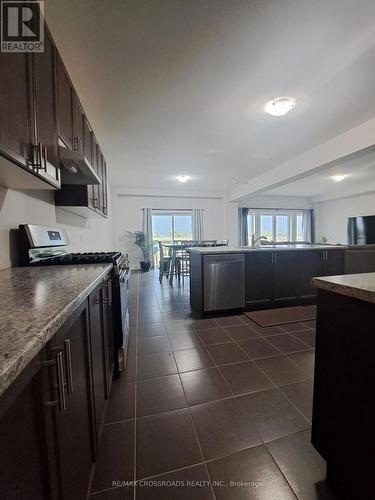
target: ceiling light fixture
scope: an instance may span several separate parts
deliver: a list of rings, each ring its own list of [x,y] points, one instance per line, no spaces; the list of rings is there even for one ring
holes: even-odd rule
[[[295,107],[296,103],[295,99],[288,97],[280,97],[266,103],[264,110],[269,114],[273,116],[282,116],[286,114],[290,111]]]
[[[342,181],[350,175],[347,174],[339,174],[331,176],[331,179],[335,181],[336,182],[340,182]]]
[[[191,177],[187,175],[178,175],[177,177],[176,175],[176,180],[180,182],[180,183],[184,183],[191,179]]]

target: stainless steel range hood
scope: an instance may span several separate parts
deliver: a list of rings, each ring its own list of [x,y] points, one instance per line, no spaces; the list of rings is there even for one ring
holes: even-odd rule
[[[64,184],[89,185],[97,185],[101,184],[101,181],[96,173],[86,158],[81,152],[69,149],[59,145],[58,149],[60,161],[62,165],[61,172],[61,183]]]

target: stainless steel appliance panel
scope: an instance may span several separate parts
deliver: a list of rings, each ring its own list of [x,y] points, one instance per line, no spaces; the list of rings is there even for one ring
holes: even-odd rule
[[[204,255],[203,260],[204,302],[204,311],[210,311],[234,309],[245,307],[245,263],[244,254],[237,254],[233,255],[228,254],[224,255]]]

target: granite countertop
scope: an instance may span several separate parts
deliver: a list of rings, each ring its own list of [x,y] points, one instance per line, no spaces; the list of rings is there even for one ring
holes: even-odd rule
[[[315,287],[332,292],[354,298],[375,304],[375,273],[363,273],[359,274],[351,274],[347,275],[313,278],[312,282]]]
[[[241,246],[233,247],[229,246],[215,247],[196,247],[188,248],[187,251],[196,253],[205,254],[220,254],[243,253],[248,252],[271,251],[299,250],[304,250],[345,249],[348,247],[341,245],[319,245],[297,244],[292,245],[278,245],[262,246],[258,248],[252,248],[248,246]]]
[[[23,267],[0,270],[0,396],[4,392],[58,330],[62,325],[87,297],[105,275],[111,268],[113,264],[92,264],[90,265]]]

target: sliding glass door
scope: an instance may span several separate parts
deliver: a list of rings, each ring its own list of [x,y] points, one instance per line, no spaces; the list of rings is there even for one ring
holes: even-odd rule
[[[172,213],[164,213],[162,214],[152,216],[153,232],[153,240],[157,242],[161,241],[162,243],[192,240],[192,215],[188,214]],[[159,261],[159,254],[157,254],[155,259],[157,264]]]

